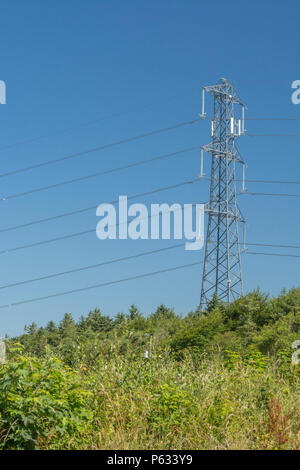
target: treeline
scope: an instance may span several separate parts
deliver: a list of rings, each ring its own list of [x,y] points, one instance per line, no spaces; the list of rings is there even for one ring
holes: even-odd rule
[[[132,305],[128,313],[119,313],[113,318],[96,309],[76,322],[70,313],[66,313],[58,325],[51,320],[46,327],[39,327],[34,323],[25,327],[25,333],[17,338],[13,338],[12,342],[18,341],[24,346],[26,352],[42,357],[50,350],[64,359],[68,365],[75,366],[82,361],[88,364],[93,363],[99,354],[108,356],[112,351],[122,354],[143,354],[145,350],[163,350],[167,349],[179,359],[187,351],[199,354],[230,350],[241,354],[250,349],[255,349],[266,355],[274,355],[281,350],[290,351],[292,342],[300,338],[300,288],[293,288],[288,292],[283,290],[277,298],[271,297],[256,290],[228,305],[220,302],[215,295],[205,311],[195,310],[184,316],[163,305],[159,306],[155,312],[148,315],[141,313],[136,306]]]

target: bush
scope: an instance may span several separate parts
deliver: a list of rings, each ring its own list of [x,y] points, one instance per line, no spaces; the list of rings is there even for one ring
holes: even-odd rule
[[[88,420],[92,417],[92,412],[85,407],[85,402],[88,392],[83,387],[82,381],[78,373],[71,370],[56,358],[39,359],[21,355],[21,348],[18,348],[14,358],[0,368],[0,449],[16,449],[59,448],[64,445],[70,448],[75,447],[81,432],[87,424]]]

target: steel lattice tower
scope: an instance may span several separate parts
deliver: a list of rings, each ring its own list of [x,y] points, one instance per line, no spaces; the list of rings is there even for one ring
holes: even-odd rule
[[[243,292],[242,273],[240,255],[239,230],[239,222],[245,222],[237,204],[236,195],[236,162],[243,163],[243,191],[244,189],[244,163],[236,147],[236,138],[244,133],[244,106],[233,87],[226,79],[222,78],[216,85],[203,87],[203,100],[201,117],[205,117],[204,108],[204,101],[205,91],[214,97],[213,106],[214,110],[212,124],[212,143],[202,147],[202,151],[208,152],[212,156],[211,165],[210,199],[205,209],[208,214],[208,222],[200,305],[203,310],[215,293],[220,300],[229,302],[239,297]],[[234,114],[236,104],[241,106],[242,119],[236,120]]]

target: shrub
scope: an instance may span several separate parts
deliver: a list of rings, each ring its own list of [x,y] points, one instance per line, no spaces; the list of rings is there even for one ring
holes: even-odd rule
[[[40,447],[47,448],[58,448],[64,445],[71,448],[76,444],[81,432],[87,424],[87,420],[92,417],[91,411],[86,408],[84,404],[88,392],[82,388],[83,384],[79,374],[66,366],[56,358],[39,359],[21,355],[21,348],[18,348],[17,355],[6,364],[0,368],[0,449],[36,449]]]

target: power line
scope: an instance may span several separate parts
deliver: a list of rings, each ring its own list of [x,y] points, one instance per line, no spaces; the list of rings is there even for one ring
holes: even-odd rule
[[[195,150],[199,150],[202,146],[193,146],[195,147],[186,148],[178,151],[147,159],[138,162],[134,162],[129,164],[94,173],[80,177],[48,185],[22,192],[4,196],[0,200],[1,201],[5,201],[11,199],[19,198],[44,191],[53,189],[67,185],[87,180],[116,172],[150,163],[185,153],[191,152]],[[300,184],[300,181],[274,180],[246,179],[245,180],[239,179],[235,180],[239,182],[252,183],[280,184]],[[210,178],[200,176],[200,179],[203,180],[210,181]]]
[[[196,89],[194,90],[189,90],[158,101],[137,106],[129,109],[114,113],[92,120],[79,124],[71,126],[61,129],[55,130],[46,134],[41,135],[31,138],[23,140],[10,144],[0,147],[0,150],[10,149],[11,148],[29,143],[35,142],[54,135],[66,133],[66,132],[85,127],[117,117],[119,117],[142,109],[146,109],[155,105],[167,102],[190,93],[194,93]],[[265,117],[260,118],[254,117],[246,117],[245,121],[251,120],[268,121],[299,121],[299,118],[293,118],[279,117],[275,118]]]
[[[11,176],[54,164],[63,161],[71,159],[91,153],[104,150],[109,148],[140,139],[157,134],[166,132],[189,124],[193,124],[201,119],[199,118],[193,120],[184,122],[165,128],[158,129],[153,131],[124,139],[100,146],[92,148],[86,150],[61,157],[44,162],[10,171],[5,173],[0,174],[0,178]],[[152,158],[143,162],[133,164],[125,165],[122,167],[92,174],[84,177],[76,178],[63,182],[45,186],[31,190],[2,197],[2,200],[10,199],[24,196],[38,192],[73,183],[98,176],[115,171],[116,171],[152,161]],[[289,136],[300,137],[300,135],[290,134],[245,134],[251,136]],[[253,180],[252,182],[256,182],[277,183],[277,181],[257,180]],[[300,182],[288,182],[282,181],[283,184],[299,184]],[[163,158],[173,155],[172,154],[160,157]],[[196,149],[200,147],[195,147],[192,149]],[[246,181],[251,182],[251,180]]]
[[[246,245],[253,246],[271,247],[276,248],[281,248],[296,249],[300,249],[300,245],[295,245],[277,244],[259,243],[251,243],[247,242]],[[243,243],[240,243],[240,245],[243,245]]]
[[[86,234],[95,233],[95,227],[92,228],[92,229],[79,232],[76,232],[62,236],[36,242],[30,244],[22,245],[16,247],[5,249],[0,251],[0,254],[7,254],[13,252],[38,246],[51,243],[53,242],[60,241],[71,238],[84,235]]]
[[[41,223],[50,221],[55,220],[69,216],[75,215],[86,212],[92,210],[96,210],[97,204],[92,206],[86,207],[50,217],[40,219],[30,222],[9,227],[2,229],[0,229],[0,233],[2,233],[23,228]],[[129,200],[134,198],[146,196],[160,192],[171,189],[173,189],[197,182],[199,182],[199,178],[191,180],[176,184],[160,188],[150,191],[130,196],[129,195],[127,199]],[[114,200],[108,204],[117,204],[120,200]]]
[[[279,193],[270,193],[254,192],[250,192],[246,191],[244,192],[240,192],[239,195],[243,195],[258,196],[269,196],[294,197],[300,197],[300,194]]]
[[[259,117],[261,118],[255,117],[249,117],[245,118],[245,121],[250,120],[275,121],[300,121],[300,118],[295,118],[277,117],[273,118],[267,117]]]
[[[93,229],[78,232],[74,232],[74,233],[46,240],[36,242],[29,244],[23,245],[9,249],[5,249],[1,251],[0,250],[0,254],[7,254],[11,252],[29,248],[53,242],[84,235],[87,234],[94,233],[95,231],[95,226]],[[115,224],[109,224],[108,227],[117,227],[122,224],[126,224],[126,222],[122,222],[121,224],[119,222]],[[146,217],[142,217],[141,219],[150,219],[154,216],[151,214]],[[171,209],[170,211],[163,211],[162,214],[171,213]],[[174,209],[174,212],[178,210],[180,209]],[[154,215],[159,217],[159,214]],[[132,199],[135,196],[131,196]]]
[[[85,266],[81,266],[70,270],[58,272],[16,282],[0,286],[0,290],[40,281],[58,277],[83,271],[93,269],[107,265],[138,258],[141,257],[151,255],[170,250],[179,248],[185,246],[185,243],[181,243],[175,245],[154,250],[143,252],[137,254],[119,258],[117,258],[103,262]],[[243,254],[259,255],[278,256],[296,257],[300,257],[300,255],[290,254],[269,253],[263,252],[255,252],[243,251]],[[282,247],[292,247],[287,245],[278,245],[247,243],[249,245],[275,247],[281,246]],[[300,246],[293,246],[293,248],[300,248]]]
[[[56,293],[24,300],[19,301],[7,304],[0,305],[0,309],[2,309],[34,302],[71,294],[75,293],[108,286],[120,283],[152,276],[164,273],[182,269],[202,264],[204,263],[200,261],[192,263],[183,265],[152,272],[129,277],[107,282],[84,287]],[[289,255],[274,253],[244,252],[247,254],[258,255],[281,256],[289,256],[295,258],[300,256],[300,255]]]
[[[20,245],[16,247],[8,248],[0,250],[0,254],[6,254],[17,251],[36,247],[42,245],[64,240],[93,233],[95,233],[95,226],[91,229],[85,230],[83,231],[75,232],[57,237],[52,238],[31,243],[30,244]],[[300,249],[300,245],[290,245],[278,244],[256,243],[251,243],[247,242],[247,245],[260,246],[279,248],[285,248]],[[115,226],[119,226],[119,223],[113,225]],[[164,211],[164,213],[171,212],[169,211]],[[148,215],[149,220],[151,217],[151,215]],[[242,246],[245,244],[241,243],[239,244]]]
[[[162,155],[144,160],[113,168],[99,172],[94,173],[84,176],[80,177],[49,185],[44,186],[30,190],[18,193],[13,194],[3,197],[0,200],[5,201],[9,199],[18,198],[22,197],[43,191],[79,182],[93,178],[127,169],[162,160],[170,157],[175,156],[195,150],[200,149],[200,146],[196,146],[194,147],[186,148],[178,151]]]
[[[300,118],[279,117],[277,117],[273,118],[269,117],[244,117],[244,121],[287,121],[291,122],[296,121],[294,122],[300,121]],[[212,120],[213,120],[213,116],[205,116],[205,119]],[[249,135],[247,131],[245,129],[245,135]]]
[[[296,181],[278,180],[280,179],[272,180],[252,179],[238,179],[237,177],[236,182],[253,183],[280,184],[300,184],[300,181]],[[202,180],[210,181],[212,179],[211,178],[200,176],[198,177]],[[245,193],[251,194],[253,193],[249,193],[246,190]],[[244,192],[242,193],[239,194],[244,194]]]
[[[284,257],[300,258],[300,255],[290,254],[273,253],[259,252],[251,252],[245,251],[244,254],[257,255],[275,256]]]
[[[252,179],[244,179],[245,183],[257,183],[276,184],[300,184],[300,181],[296,181],[278,180],[270,180]],[[244,180],[240,179],[235,180],[241,182]]]
[[[46,134],[35,137],[10,144],[0,147],[0,150],[8,149],[20,145],[33,142],[49,137],[53,135],[60,134],[67,132],[71,130],[77,129],[101,122],[110,119],[124,115],[129,114],[140,109],[145,109],[152,106],[162,103],[170,101],[177,98],[177,97],[186,95],[194,92],[192,90],[188,90],[184,92],[155,102],[149,103],[142,105],[136,106],[129,109],[107,115],[87,122],[57,130],[55,130]]]
[[[91,265],[86,266],[82,266],[74,269],[56,273],[45,275],[38,277],[17,282],[1,286],[0,287],[1,290],[4,289],[35,282],[48,279],[70,274],[86,270],[92,269],[111,264],[129,260],[149,255],[151,255],[181,247],[185,246],[185,243],[181,243],[179,244],[154,250],[144,252],[129,256],[119,258]]]
[[[38,219],[34,221],[13,226],[2,229],[0,229],[0,233],[2,233],[19,229],[46,222],[63,218],[69,216],[80,214],[95,209],[98,205],[95,205],[79,209],[49,217],[41,219]],[[167,190],[172,189],[197,182],[202,181],[198,178],[195,179],[176,184],[160,188],[150,191],[130,196],[128,196],[128,200],[139,197],[147,196],[153,194]],[[264,196],[289,196],[300,197],[300,194],[269,193],[255,193],[243,192],[238,195]],[[119,200],[115,200],[110,202],[110,204],[117,204]]]
[[[299,138],[300,136],[300,134],[278,134],[280,133],[272,134],[257,134],[245,133],[245,136],[254,137],[294,137]]]
[[[59,162],[64,161],[98,151],[106,150],[106,149],[120,145],[138,140],[150,136],[159,134],[182,127],[187,125],[191,125],[200,120],[199,118],[193,120],[182,122],[181,123],[164,128],[157,129],[152,131],[135,136],[127,138],[107,144],[88,149],[84,151],[79,152],[68,155],[29,166],[14,170],[4,173],[0,174],[0,177],[5,177],[29,171],[38,168],[51,165]]]
[[[0,305],[0,309],[8,308],[14,306],[25,304],[48,299],[56,297],[89,290],[103,287],[138,279],[156,275],[177,270],[202,264],[202,261],[201,261],[165,269],[157,271],[142,274],[130,277],[120,279],[99,284],[88,286],[81,288],[60,292],[48,295],[15,302],[8,304]]]

